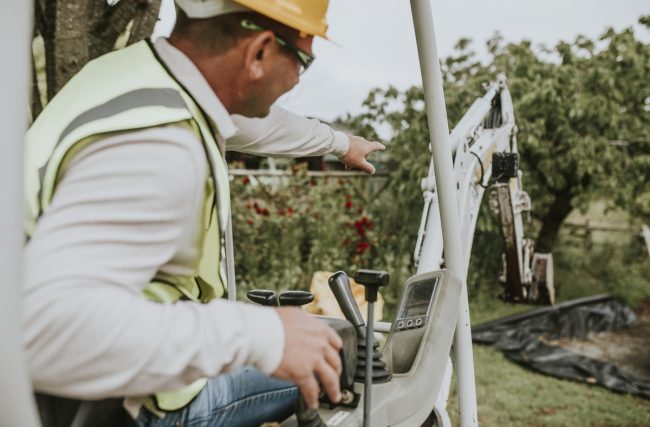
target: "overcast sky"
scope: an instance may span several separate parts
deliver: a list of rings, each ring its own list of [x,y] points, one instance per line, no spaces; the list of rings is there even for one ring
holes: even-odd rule
[[[354,113],[360,110],[362,101],[371,88],[392,85],[402,89],[421,82],[410,4],[408,0],[330,0],[328,19],[330,25],[328,35],[336,44],[317,39],[313,47],[317,58],[307,73],[301,76],[301,83],[278,101],[284,107],[302,114],[331,120],[348,112]],[[560,40],[572,41],[579,33],[594,39],[610,26],[618,30],[633,25],[638,37],[650,43],[650,32],[636,24],[639,16],[650,14],[650,0],[432,0],[436,38],[441,59],[449,55],[459,38],[468,37],[474,41],[473,48],[484,54],[484,43],[498,30],[507,41],[518,41],[526,39],[551,46]],[[174,15],[172,0],[163,0],[160,24],[154,34],[165,34],[173,23]]]

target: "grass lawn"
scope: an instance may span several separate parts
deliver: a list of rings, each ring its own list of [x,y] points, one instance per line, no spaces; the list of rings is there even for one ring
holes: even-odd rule
[[[555,426],[650,426],[650,400],[615,393],[599,386],[558,379],[542,375],[508,360],[501,352],[485,346],[474,345],[479,426],[524,426],[528,427]],[[624,233],[602,233],[585,240],[568,231],[563,231],[554,254],[556,291],[559,302],[590,295],[609,293],[620,297],[634,308],[642,301],[650,297],[650,264],[645,246],[638,236]],[[505,303],[496,298],[501,288],[490,278],[484,278],[479,291],[475,286],[471,292],[470,308],[472,324],[477,325],[484,322],[535,308],[530,306]],[[603,214],[597,205],[589,215],[592,220],[627,223],[625,217],[618,218],[613,213]],[[448,409],[454,425],[458,425],[458,404],[454,379]],[[475,251],[473,257],[481,255]],[[646,352],[650,359],[650,349]]]
[[[599,386],[557,379],[539,374],[506,359],[502,353],[489,347],[474,345],[479,425],[484,426],[537,426],[650,426],[650,401],[628,395],[617,394]],[[640,242],[636,242],[630,250],[629,244],[597,245],[587,250],[575,244],[570,236],[564,235],[559,249],[554,255],[556,266],[556,286],[559,302],[583,296],[608,293],[621,297],[633,308],[642,300],[650,297],[650,265],[646,253],[639,252]],[[534,308],[530,306],[504,303],[495,297],[499,287],[485,285],[480,291],[474,292],[470,305],[472,324],[477,324]],[[454,379],[448,409],[454,425],[458,425],[458,405]]]
[[[617,394],[597,386],[551,378],[526,369],[506,359],[502,353],[491,348],[478,345],[474,345],[479,423],[482,426],[550,426],[650,426],[650,401],[626,395]],[[458,406],[455,386],[451,393],[448,409],[454,425],[458,425]]]

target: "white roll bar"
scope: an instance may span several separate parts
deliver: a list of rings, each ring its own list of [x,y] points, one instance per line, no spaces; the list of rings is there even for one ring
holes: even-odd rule
[[[28,116],[28,86],[31,79],[30,55],[32,2],[3,0],[1,6],[4,11],[0,16],[0,51],[2,55],[0,70],[0,126],[3,136],[0,146],[0,271],[3,282],[0,305],[0,426],[36,427],[40,425],[37,418],[34,401],[22,349],[21,332],[22,252],[24,243],[23,220],[23,188],[22,184],[23,142]]]
[[[440,65],[437,51],[430,0],[410,0],[415,30],[427,112],[427,117],[430,135],[433,165],[437,190],[444,246],[445,263],[462,281],[462,287],[454,343],[455,365],[457,373],[458,393],[460,413],[460,425],[464,427],[478,427],[475,382],[467,288],[466,284],[467,268],[463,253],[455,178],[453,170],[452,149],[450,142]],[[418,273],[435,269],[439,260],[420,259]]]

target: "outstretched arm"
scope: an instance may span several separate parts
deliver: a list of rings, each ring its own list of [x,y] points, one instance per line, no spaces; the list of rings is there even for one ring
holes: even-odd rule
[[[239,152],[272,157],[295,157],[318,156],[328,154],[332,154],[338,157],[346,166],[363,170],[369,173],[374,173],[374,168],[366,159],[369,154],[375,151],[384,149],[383,145],[377,142],[368,141],[360,137],[348,135],[340,131],[336,131],[329,126],[315,119],[306,118],[278,107],[272,107],[270,113],[264,118],[249,118],[237,115],[232,116],[234,122],[240,130],[239,134],[227,140],[227,149]]]

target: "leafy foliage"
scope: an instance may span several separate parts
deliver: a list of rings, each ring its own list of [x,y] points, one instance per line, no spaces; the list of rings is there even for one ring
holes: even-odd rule
[[[231,184],[234,236],[237,273],[240,289],[264,288],[281,290],[288,289],[308,289],[310,280],[314,272],[321,270],[331,271],[348,270],[352,266],[359,268],[369,267],[378,250],[378,239],[373,218],[366,210],[361,197],[349,180],[309,177],[305,164],[293,165],[291,177],[258,179],[245,176],[236,178]]]
[[[553,248],[562,222],[574,208],[585,209],[591,201],[604,196],[631,210],[644,219],[648,219],[648,154],[650,150],[647,135],[650,128],[650,46],[637,39],[631,27],[620,32],[609,29],[595,42],[579,35],[573,43],[561,42],[552,49],[535,49],[530,41],[506,45],[498,34],[487,42],[490,59],[485,63],[479,61],[469,39],[461,39],[456,46],[456,54],[446,59],[442,65],[449,123],[451,128],[481,91],[482,84],[494,79],[498,73],[505,72],[514,101],[519,129],[519,143],[526,187],[534,202],[534,217],[540,221],[536,245],[539,252],[550,252]],[[426,147],[428,133],[421,89],[414,87],[403,92],[391,88],[371,92],[364,104],[366,111],[357,117],[349,117],[344,121],[356,131],[372,137],[381,129],[388,127],[392,136],[389,141],[391,181],[385,203],[381,203],[383,229],[396,231],[412,243],[414,228],[402,232],[401,225],[416,223],[411,216],[419,216],[420,192],[412,183],[424,176],[428,158]],[[639,21],[648,26],[648,16]],[[629,147],[627,157],[621,145]]]

